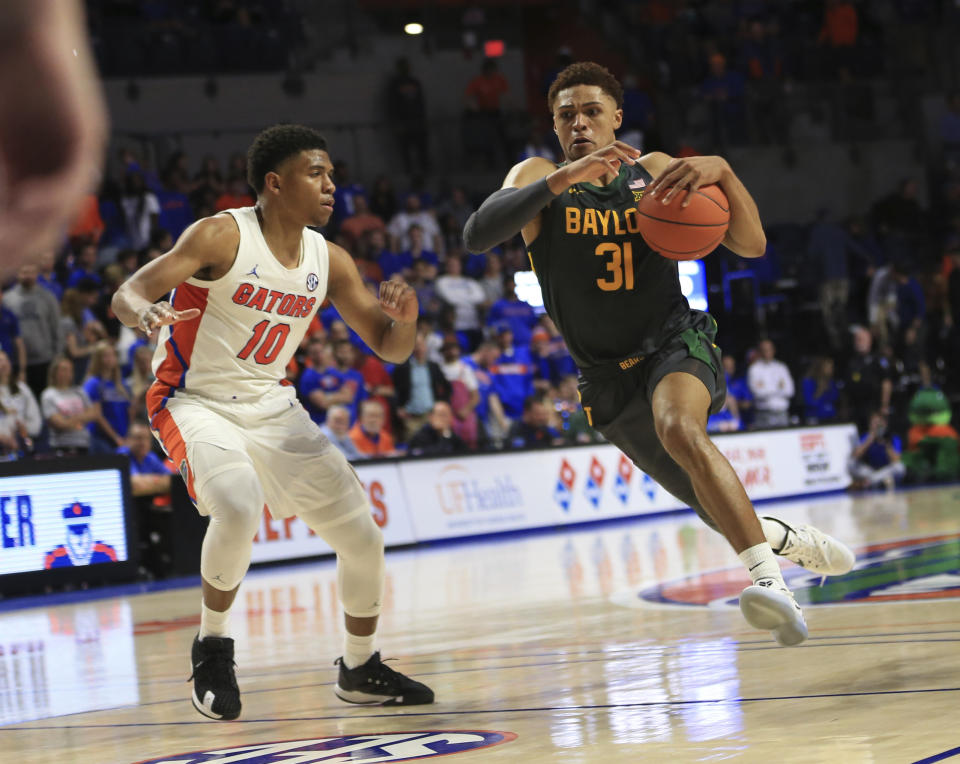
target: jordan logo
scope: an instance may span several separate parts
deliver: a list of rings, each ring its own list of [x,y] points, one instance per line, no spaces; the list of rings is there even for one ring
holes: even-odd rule
[[[252,275],[256,278],[259,278],[257,271],[258,266],[259,268],[259,264],[255,264],[257,265],[254,265],[251,271],[246,274],[247,275]]]
[[[214,575],[213,580],[217,581],[223,584],[226,582],[222,579],[221,575],[223,574],[219,574],[215,576]]]

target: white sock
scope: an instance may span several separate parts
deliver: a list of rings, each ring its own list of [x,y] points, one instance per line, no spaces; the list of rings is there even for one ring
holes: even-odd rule
[[[373,655],[376,635],[375,633],[368,636],[357,636],[345,631],[343,662],[349,670],[364,664]]]
[[[767,541],[773,549],[781,549],[786,541],[788,530],[783,524],[772,518],[761,517],[759,520]]]
[[[738,554],[741,560],[747,568],[753,582],[755,583],[760,579],[772,578],[785,587],[780,569],[769,542],[763,542],[747,549]]]
[[[229,637],[229,632],[228,624],[229,620],[229,610],[225,611],[215,611],[202,604],[200,629],[199,636],[201,640],[208,636],[217,637]]]

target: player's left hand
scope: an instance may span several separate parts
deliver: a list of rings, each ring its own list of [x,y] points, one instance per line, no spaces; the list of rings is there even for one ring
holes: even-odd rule
[[[673,158],[662,171],[647,188],[647,194],[655,198],[664,191],[661,202],[668,205],[681,190],[686,192],[681,206],[688,206],[691,194],[701,186],[719,183],[725,174],[730,171],[730,166],[724,158],[719,156],[693,156],[695,157]]]
[[[384,313],[392,319],[401,323],[416,323],[419,313],[419,304],[414,289],[403,281],[394,280],[380,282],[379,295],[379,304]]]

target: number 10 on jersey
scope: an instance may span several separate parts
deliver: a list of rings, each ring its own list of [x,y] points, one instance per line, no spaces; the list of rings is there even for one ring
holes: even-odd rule
[[[626,241],[622,245],[612,242],[600,243],[595,250],[595,256],[612,256],[606,264],[606,268],[609,273],[606,278],[596,280],[597,284],[602,291],[613,291],[621,289],[634,290],[634,276],[632,242]]]
[[[271,328],[269,320],[264,320],[253,326],[253,334],[246,344],[236,356],[242,360],[246,360],[257,347],[254,359],[258,364],[266,365],[275,361],[282,349],[290,330],[290,325],[283,323],[274,324]]]

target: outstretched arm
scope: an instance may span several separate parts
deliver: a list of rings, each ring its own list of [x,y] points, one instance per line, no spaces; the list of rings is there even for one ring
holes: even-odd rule
[[[481,206],[467,221],[463,234],[467,249],[474,253],[484,252],[521,232],[528,245],[539,236],[542,210],[570,186],[583,181],[596,180],[608,174],[616,175],[622,163],[633,164],[640,155],[639,150],[623,142],[617,141],[559,169],[544,158],[533,157],[514,166],[507,175],[502,188],[490,195]]]
[[[112,308],[121,322],[130,327],[139,327],[147,333],[162,326],[184,320],[190,320],[199,316],[200,311],[194,308],[178,312],[166,301],[154,302],[188,279],[205,269],[215,276],[229,269],[235,257],[239,243],[239,229],[230,215],[218,215],[198,221],[188,228],[170,251],[141,268],[119,287],[112,300]]]
[[[380,283],[379,300],[369,292],[363,282],[352,258],[343,248],[328,242],[330,269],[328,295],[342,317],[380,358],[393,363],[404,363],[413,351],[419,307],[414,289],[401,281],[385,281]]]

